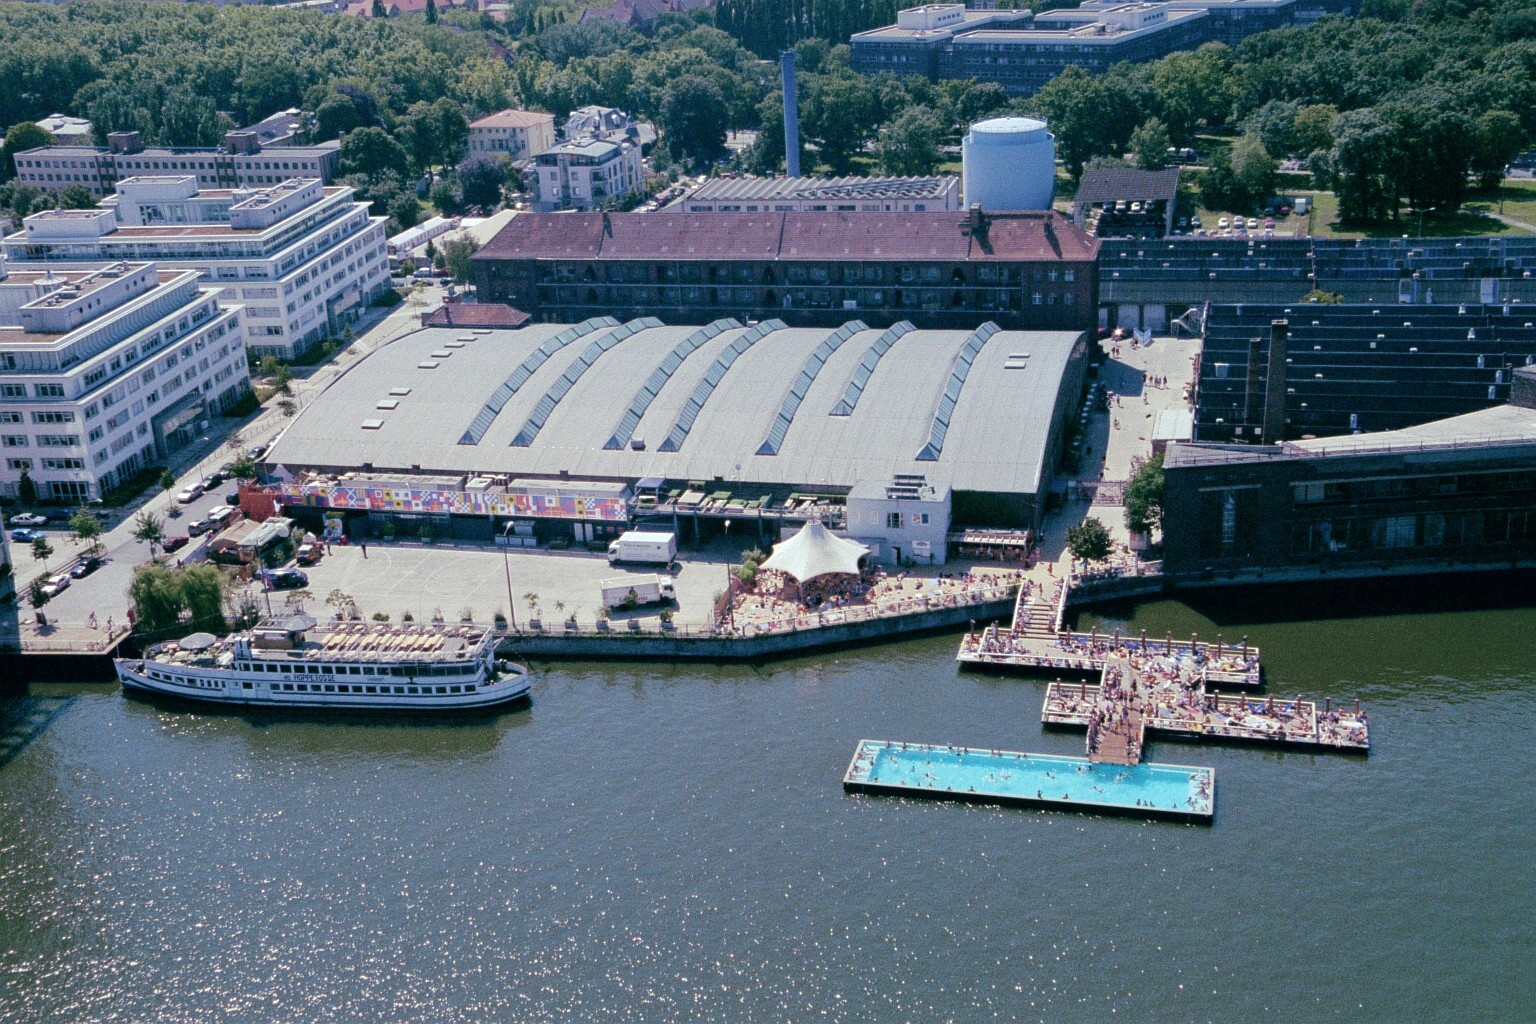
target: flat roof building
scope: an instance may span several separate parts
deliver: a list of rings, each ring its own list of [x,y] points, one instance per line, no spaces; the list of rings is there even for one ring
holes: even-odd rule
[[[49,210],[26,217],[22,231],[8,236],[0,245],[13,264],[57,266],[116,260],[151,260],[164,267],[199,271],[225,304],[244,306],[245,342],[253,357],[293,358],[326,338],[339,335],[389,283],[384,218],[372,217],[349,186],[324,186],[316,179],[291,179],[263,189],[199,189],[193,176],[164,175],[123,180],[115,197],[96,210]]]
[[[1212,305],[1207,317],[1197,379],[1195,437],[1202,441],[1275,442],[1309,437],[1396,430],[1499,405],[1508,401],[1515,369],[1536,363],[1536,307],[1467,305],[1321,304],[1262,305]]]
[[[1331,576],[1376,575],[1389,568],[1442,572],[1461,567],[1536,565],[1536,367],[1517,367],[1509,403],[1397,430],[1256,446],[1202,443],[1169,445],[1165,462],[1164,569],[1174,575],[1217,581],[1266,570]]]
[[[474,256],[476,285],[482,300],[509,303],[545,321],[573,321],[596,315],[655,316],[668,322],[694,322],[703,317],[778,318],[794,324],[836,325],[854,316],[880,328],[905,320],[927,328],[971,328],[990,319],[1011,330],[1086,330],[1095,326],[1097,241],[1052,211],[998,214],[970,211],[906,213],[773,213],[523,214],[513,219]]]
[[[249,391],[247,361],[241,338],[239,307],[219,307],[216,287],[203,285],[195,271],[165,269],[148,262],[120,262],[63,269],[10,267],[0,258],[0,474],[0,493],[15,497],[24,470],[43,498],[64,502],[95,500],[204,434],[208,418],[230,407]]]
[[[13,157],[18,182],[42,189],[59,190],[73,184],[83,185],[98,197],[112,193],[118,181],[132,177],[174,174],[195,176],[201,188],[257,187],[275,185],[294,177],[310,177],[329,182],[337,176],[339,165],[339,142],[332,141],[309,146],[264,146],[254,125],[252,130],[229,132],[222,147],[145,147],[139,132],[122,132],[109,134],[107,147],[63,144],[19,152]]]
[[[960,3],[931,4],[899,11],[896,24],[854,34],[850,39],[852,69],[866,73],[891,72],[899,76],[920,75],[933,79],[973,79],[999,84],[1015,95],[1031,95],[1067,67],[1077,65],[1099,74],[1120,61],[1147,61],[1216,40],[1234,45],[1251,34],[1314,19],[1319,10],[1351,11],[1354,0],[1168,0],[1165,4],[1101,0],[1072,9],[1055,9],[1033,14],[1028,10],[970,10]]]
[[[974,330],[920,331],[905,323],[883,331],[853,320],[837,328],[791,328],[776,320],[667,326],[654,319],[597,318],[574,325],[534,324],[518,330],[427,328],[374,351],[317,396],[286,430],[265,459],[288,505],[347,509],[361,514],[460,517],[461,526],[445,523],[439,535],[493,536],[511,519],[535,524],[540,537],[590,541],[646,516],[752,520],[769,526],[817,515],[861,538],[884,538],[891,558],[904,525],[849,498],[859,486],[878,504],[905,499],[944,506],[943,518],[976,525],[1034,526],[1056,471],[1067,417],[1081,397],[1088,341],[1078,332],[1010,332],[987,323]],[[930,508],[911,527],[940,527],[939,560],[947,527]]]
[[[644,168],[640,146],[626,137],[618,136],[612,139],[585,137],[559,143],[535,156],[534,209],[540,212],[571,210],[590,210],[640,191],[644,186]]]
[[[673,212],[905,212],[952,211],[960,209],[959,177],[945,175],[928,177],[869,177],[797,178],[726,177],[710,179],[666,209]]]

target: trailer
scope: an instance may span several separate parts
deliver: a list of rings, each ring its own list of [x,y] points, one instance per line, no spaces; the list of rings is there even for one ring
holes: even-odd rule
[[[675,534],[667,532],[628,531],[610,543],[608,550],[608,559],[611,565],[621,562],[658,565],[670,565],[676,558],[677,548]]]
[[[676,595],[672,579],[663,576],[649,575],[611,578],[601,582],[603,606],[609,609],[617,609],[630,604],[636,606],[662,603],[675,600]]]

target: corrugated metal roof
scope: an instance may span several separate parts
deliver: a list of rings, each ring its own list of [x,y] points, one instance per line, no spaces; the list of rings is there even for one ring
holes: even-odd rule
[[[834,330],[827,328],[780,328],[739,354],[703,404],[676,452],[657,450],[708,373],[748,328],[724,329],[679,366],[649,405],[633,433],[636,447],[604,448],[639,385],[696,327],[664,326],[643,330],[598,356],[553,409],[528,447],[512,447],[514,437],[567,368],[568,358],[543,364],[497,415],[477,444],[460,445],[460,435],[498,380],[566,325],[536,325],[484,335],[430,372],[416,366],[456,335],[449,329],[424,329],[371,353],[317,396],[287,429],[267,459],[293,469],[374,467],[377,472],[403,471],[540,475],[598,479],[693,478],[847,487],[862,480],[888,481],[896,473],[921,473],[935,487],[1022,494],[1038,492],[1062,373],[1080,335],[1066,332],[1000,332],[977,354],[950,418],[949,436],[937,461],[918,461],[967,331],[912,331],[902,336],[878,364],[851,416],[830,415],[878,330],[861,331],[830,354],[810,385],[776,455],[757,455],[798,373]],[[378,399],[406,385],[412,389],[395,411],[377,411]],[[1030,352],[1026,370],[1003,369],[1011,353]],[[377,431],[354,426],[366,417],[385,420]]]

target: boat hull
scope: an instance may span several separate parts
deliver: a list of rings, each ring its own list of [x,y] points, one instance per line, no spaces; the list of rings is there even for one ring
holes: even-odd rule
[[[281,710],[327,712],[437,715],[507,709],[531,701],[531,684],[527,672],[519,672],[470,694],[429,695],[400,697],[382,694],[334,694],[274,693],[262,690],[197,688],[169,683],[147,677],[136,670],[138,659],[117,659],[114,663],[125,695],[173,701],[180,704],[207,708]]]

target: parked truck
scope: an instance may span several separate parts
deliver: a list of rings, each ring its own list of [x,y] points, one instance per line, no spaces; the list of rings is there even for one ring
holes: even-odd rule
[[[677,551],[675,534],[667,532],[628,531],[609,544],[608,559],[611,565],[622,562],[643,564],[668,565],[675,559]]]
[[[634,606],[662,603],[674,600],[676,595],[672,579],[663,576],[649,575],[611,578],[601,582],[604,608],[617,609],[628,605],[632,594]]]

